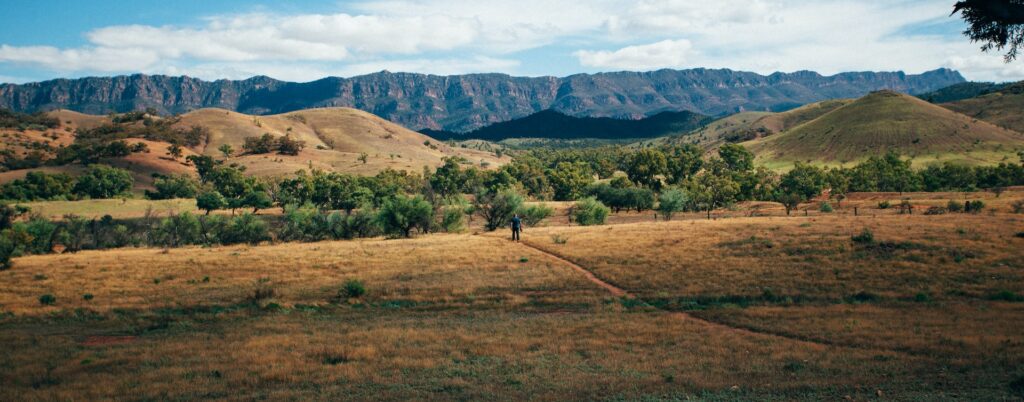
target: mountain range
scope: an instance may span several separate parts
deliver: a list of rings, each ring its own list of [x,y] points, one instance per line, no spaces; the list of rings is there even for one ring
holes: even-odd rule
[[[957,71],[941,69],[914,75],[897,72],[852,72],[827,76],[807,71],[766,75],[722,69],[666,70],[646,72],[619,72],[573,75],[565,77],[516,77],[503,74],[476,74],[447,76],[383,72],[349,78],[331,77],[305,83],[285,82],[262,76],[241,80],[206,81],[185,76],[141,75],[52,80],[33,83],[0,85],[0,107],[25,112],[63,108],[85,113],[101,114],[153,108],[164,114],[177,114],[208,107],[214,107],[255,115],[276,114],[316,107],[351,107],[372,113],[415,130],[427,129],[466,132],[495,123],[512,120],[550,109],[570,116],[638,119],[664,112],[687,111],[707,115],[721,115],[744,111],[782,111],[825,99],[860,97],[879,88],[914,94],[932,91],[966,81]]]

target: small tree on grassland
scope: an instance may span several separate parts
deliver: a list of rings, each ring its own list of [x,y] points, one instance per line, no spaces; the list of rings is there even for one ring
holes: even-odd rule
[[[521,209],[523,202],[523,197],[514,191],[509,189],[505,189],[495,192],[481,192],[475,197],[474,208],[476,212],[485,222],[485,228],[489,231],[495,230],[508,224],[515,213]]]
[[[197,207],[202,210],[205,210],[207,215],[214,210],[222,209],[227,207],[227,202],[224,196],[214,190],[208,190],[199,194],[196,199]]]
[[[433,211],[432,205],[421,196],[409,197],[400,195],[385,201],[378,215],[378,220],[382,227],[387,233],[400,235],[409,238],[413,229],[418,228],[425,233],[429,229],[432,221]]]
[[[579,201],[575,205],[572,210],[572,219],[577,223],[584,226],[604,224],[606,217],[610,212],[609,208],[593,197],[589,197]]]
[[[672,188],[663,192],[659,197],[659,203],[657,210],[663,217],[666,221],[671,220],[673,214],[684,210],[689,202],[689,195],[684,191],[677,188]]]

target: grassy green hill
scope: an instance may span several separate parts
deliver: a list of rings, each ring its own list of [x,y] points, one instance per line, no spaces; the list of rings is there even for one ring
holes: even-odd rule
[[[941,106],[965,115],[982,120],[1006,128],[1020,132],[1024,132],[1024,82],[1019,82],[1001,88],[993,92],[970,98],[942,104]]]
[[[744,143],[762,163],[775,167],[784,167],[796,161],[809,161],[813,163],[836,165],[855,163],[869,156],[893,150],[915,158],[915,164],[923,165],[934,162],[951,161],[973,165],[997,163],[1015,154],[1016,150],[1024,148],[1024,135],[952,111],[917,98],[889,91],[875,92],[780,134]]]
[[[688,143],[697,145],[710,150],[717,149],[721,144],[741,142],[774,135],[814,119],[852,101],[848,99],[837,99],[813,103],[784,112],[775,113],[767,112],[742,112],[718,119],[686,134],[664,137],[638,142],[633,146],[654,146],[670,144],[681,144]]]

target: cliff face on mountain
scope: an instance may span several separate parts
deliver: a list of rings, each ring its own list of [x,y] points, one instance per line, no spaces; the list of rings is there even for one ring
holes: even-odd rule
[[[437,129],[461,132],[551,109],[576,117],[607,117],[637,119],[667,111],[688,111],[708,115],[717,115],[746,110],[780,111],[824,99],[858,97],[875,90],[886,89],[913,94],[932,91],[966,81],[958,72],[944,69],[913,75],[896,72],[860,72],[823,76],[813,72],[777,73],[765,76],[754,73],[727,70],[692,69],[584,74],[561,77],[517,77],[501,74],[476,74],[449,76],[383,72],[349,78],[330,77],[306,83],[285,82],[262,76],[248,79],[207,81],[186,77],[140,75],[51,80],[37,83],[0,85],[0,107],[26,112],[62,108],[93,114],[128,111],[152,107],[163,113],[181,113],[204,107],[218,107],[250,114],[271,114],[316,107],[345,106],[367,111],[414,129]]]

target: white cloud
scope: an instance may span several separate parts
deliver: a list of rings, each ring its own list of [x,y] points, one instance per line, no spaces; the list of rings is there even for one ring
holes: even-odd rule
[[[574,53],[583,66],[600,68],[627,69],[637,69],[648,70],[662,68],[678,68],[686,66],[693,46],[689,40],[681,40],[666,40],[646,45],[630,46],[613,51],[588,51],[582,50]]]
[[[72,71],[88,69],[99,71],[115,71],[144,69],[159,60],[159,56],[155,52],[145,49],[132,48],[122,49],[100,48],[60,49],[54,47],[43,46],[16,47],[5,45],[0,45],[0,62],[41,65],[59,71]]]
[[[950,0],[596,0],[582,1],[548,0],[491,1],[481,0],[363,0],[343,3],[338,13],[282,15],[268,12],[206,17],[193,25],[164,26],[134,25],[100,27],[85,34],[89,44],[71,49],[48,46],[0,46],[0,65],[25,65],[55,72],[175,72],[231,77],[248,74],[263,74],[288,79],[313,79],[314,74],[353,74],[380,70],[451,73],[491,71],[513,73],[524,70],[542,74],[559,74],[606,69],[629,70],[696,67],[727,68],[760,72],[813,70],[826,74],[855,70],[902,70],[915,73],[944,66],[960,69],[968,79],[1008,80],[1024,79],[1021,62],[1002,64],[998,54],[983,54],[956,30],[944,32],[957,17],[950,17]],[[941,27],[934,31],[910,29],[925,25]],[[524,66],[515,60],[542,60]]]

